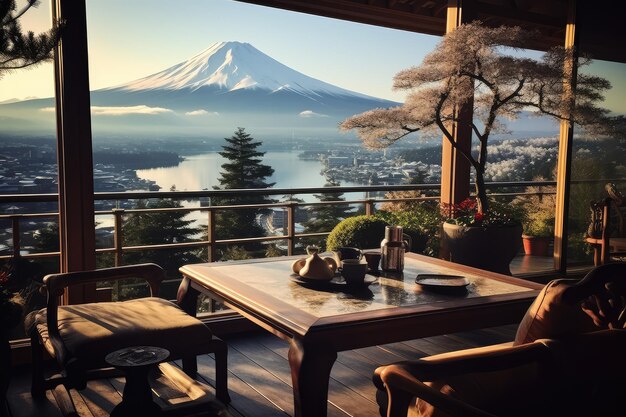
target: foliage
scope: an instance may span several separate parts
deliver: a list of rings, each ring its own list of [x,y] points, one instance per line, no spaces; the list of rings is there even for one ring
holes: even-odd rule
[[[331,205],[325,205],[309,207],[309,211],[310,215],[309,219],[302,224],[304,228],[305,233],[327,232],[331,230],[343,219],[349,216],[352,210],[348,204],[333,204]],[[321,202],[346,201],[341,192],[327,192],[313,195]],[[318,238],[302,238],[302,245],[315,245],[323,249],[325,240],[323,236]],[[330,179],[323,187],[338,187],[340,184]]]
[[[448,218],[447,223],[470,227],[507,226],[518,225],[522,216],[520,208],[515,206],[499,203],[493,200],[490,200],[491,209],[485,213],[479,211],[479,206],[476,198],[468,198],[460,203],[453,205],[442,205],[442,213],[454,213],[454,217]]]
[[[43,252],[55,252],[60,250],[59,229],[58,222],[47,222],[43,228],[37,230],[34,234],[35,239],[37,248]]]
[[[439,248],[440,229],[442,220],[438,204],[432,201],[421,201],[419,202],[402,203],[402,206],[390,206],[377,212],[375,216],[392,225],[402,226],[404,230],[412,239],[412,252],[425,254],[429,256],[438,256]]]
[[[343,220],[333,228],[326,241],[326,250],[330,251],[338,249],[340,247],[356,247],[364,249],[373,248],[379,248],[381,240],[384,238],[385,226],[389,225],[383,220],[372,216],[361,215],[347,218]]]
[[[180,243],[193,241],[196,236],[200,234],[200,229],[193,226],[193,221],[185,218],[185,211],[170,211],[142,212],[129,215],[124,225],[124,246],[135,246]],[[196,251],[189,249],[174,249],[162,250],[154,249],[141,251],[126,251],[125,256],[125,263],[132,264],[146,262],[155,262],[165,269],[170,277],[178,277],[178,268],[185,264],[201,262]],[[182,207],[180,203],[171,199],[148,200],[139,200],[134,209],[174,209]]]
[[[523,212],[523,231],[524,235],[538,237],[554,237],[556,198],[554,187],[544,188],[534,186],[525,188],[526,194],[517,197],[513,200],[513,204],[519,207]],[[541,177],[535,180],[543,180]]]
[[[27,0],[27,4],[18,11],[15,0],[1,0],[0,5],[0,20],[3,24],[0,28],[0,77],[5,72],[37,65],[42,62],[52,59],[54,47],[60,39],[62,24],[56,24],[48,31],[36,35],[31,31],[23,33],[19,20],[30,8],[38,6],[40,0]]]
[[[266,246],[265,255],[266,258],[277,257],[283,256],[287,254],[282,250],[275,244],[270,244]]]
[[[240,260],[251,259],[250,255],[246,249],[241,246],[231,245],[226,247],[223,251],[220,260],[224,261],[231,260]]]
[[[257,141],[242,128],[238,128],[232,137],[225,138],[226,144],[222,146],[223,151],[218,153],[229,161],[222,165],[221,175],[219,179],[220,186],[214,189],[239,189],[270,188],[275,184],[266,182],[266,178],[270,177],[274,171],[270,166],[262,164],[262,158],[265,153],[257,150],[263,142]],[[263,236],[266,232],[256,221],[257,215],[262,214],[265,210],[257,208],[219,210],[216,214],[216,239],[228,239]],[[216,205],[253,205],[271,203],[271,199],[266,196],[242,193],[235,197],[222,197],[213,199]],[[262,249],[260,243],[246,243],[242,247],[249,251],[258,251]]]
[[[487,160],[487,146],[490,134],[502,129],[499,118],[516,118],[521,111],[528,111],[570,121],[597,131],[623,122],[622,118],[608,117],[608,111],[597,106],[602,99],[602,92],[611,86],[605,79],[578,71],[576,98],[563,82],[564,67],[575,65],[580,66],[590,63],[587,59],[572,60],[572,51],[556,48],[549,51],[539,60],[506,55],[504,45],[514,48],[524,48],[530,35],[518,27],[487,28],[477,21],[460,27],[445,36],[434,51],[425,57],[421,65],[399,72],[394,79],[394,89],[410,91],[403,106],[386,109],[375,109],[349,118],[340,125],[343,130],[355,130],[365,145],[371,148],[384,148],[417,131],[424,134],[442,132],[445,139],[468,161],[476,173],[475,184],[477,199],[476,211],[482,218],[465,221],[500,222],[498,215],[489,215],[489,201],[487,197],[484,177]],[[479,143],[479,150],[476,156],[460,147],[455,140],[452,128],[453,124],[458,124],[460,130],[471,130]],[[467,120],[453,110],[473,106],[473,119]]]
[[[18,325],[21,320],[23,312],[23,300],[19,294],[15,291],[13,280],[13,262],[8,262],[0,268],[0,333],[4,333],[8,330],[13,328]]]

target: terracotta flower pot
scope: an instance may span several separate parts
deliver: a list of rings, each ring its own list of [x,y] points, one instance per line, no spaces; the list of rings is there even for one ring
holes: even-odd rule
[[[526,255],[539,256],[550,256],[549,249],[549,245],[552,238],[546,237],[539,237],[535,236],[523,235],[522,238],[524,250]]]
[[[453,262],[499,273],[511,275],[509,265],[511,261],[517,254],[521,245],[522,225],[506,226],[472,227],[444,223],[442,233],[442,257]]]

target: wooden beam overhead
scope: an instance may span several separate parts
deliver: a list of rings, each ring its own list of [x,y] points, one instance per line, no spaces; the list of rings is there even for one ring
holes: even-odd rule
[[[237,0],[243,2],[368,24],[439,36],[443,36],[445,32],[447,0]],[[568,3],[566,0],[474,0],[463,6],[467,11],[471,10],[474,18],[482,21],[488,26],[517,25],[529,30],[536,30],[540,35],[528,45],[529,49],[544,50],[563,44]],[[622,17],[619,13],[607,13],[605,9],[588,0],[576,0],[577,6],[585,8],[585,15],[594,16],[584,20],[591,22],[583,31],[585,51],[591,54],[593,58],[622,62],[626,62],[626,49],[618,46],[626,43],[626,31],[621,21]]]
[[[392,9],[388,7],[388,3],[375,1],[331,0],[237,0],[247,3],[278,8],[339,19],[427,34],[441,36],[445,33],[445,15],[435,16],[417,14],[413,11]]]

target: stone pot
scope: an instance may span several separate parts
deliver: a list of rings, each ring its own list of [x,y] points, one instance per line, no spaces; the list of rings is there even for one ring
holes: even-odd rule
[[[442,258],[453,262],[507,275],[511,275],[509,264],[519,251],[521,245],[522,225],[506,226],[472,227],[443,223],[441,243],[441,249]]]

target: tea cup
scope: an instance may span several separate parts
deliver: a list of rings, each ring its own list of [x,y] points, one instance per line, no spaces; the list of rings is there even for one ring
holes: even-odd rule
[[[350,259],[359,260],[361,259],[363,255],[360,249],[353,247],[341,247],[334,251],[333,252],[334,256],[339,266],[342,261]]]
[[[382,256],[380,251],[376,251],[372,252],[368,252],[364,253],[364,256],[366,260],[368,267],[370,271],[378,271],[379,267],[379,265]]]
[[[358,259],[346,259],[341,262],[342,268],[341,274],[345,280],[347,285],[363,285],[367,269],[367,264],[362,262]]]

